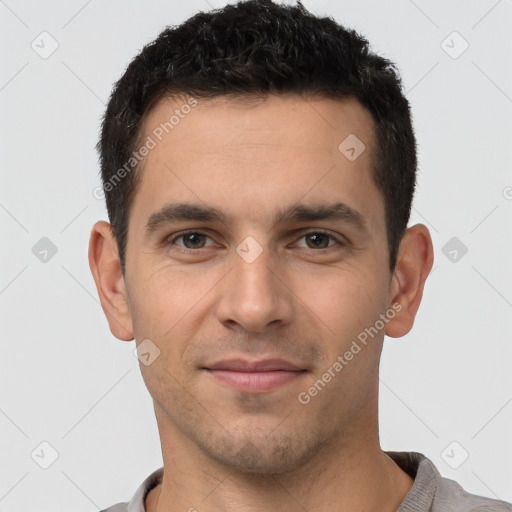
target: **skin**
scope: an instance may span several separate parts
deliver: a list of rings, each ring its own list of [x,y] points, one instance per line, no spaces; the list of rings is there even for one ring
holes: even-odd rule
[[[420,224],[410,227],[402,240],[394,273],[389,270],[383,195],[373,182],[371,171],[375,127],[370,113],[356,101],[286,95],[251,103],[225,98],[201,101],[147,156],[140,170],[141,178],[130,213],[125,277],[121,273],[117,247],[106,221],[96,223],[91,232],[89,260],[102,305],[113,335],[124,341],[151,339],[161,353],[150,365],[140,365],[143,378],[152,397],[160,435],[164,466],[163,482],[148,494],[145,510],[161,512],[195,509],[202,511],[299,511],[395,511],[414,482],[380,448],[378,429],[378,370],[384,336],[403,337],[412,327],[434,256],[428,228]],[[282,358],[305,370],[299,377],[269,392],[250,393],[230,388],[201,368],[219,360],[235,357],[253,359]],[[185,220],[166,225],[149,236],[144,231],[149,216],[173,200],[215,207],[226,215],[225,221]],[[345,220],[273,221],[276,211],[300,203],[308,205],[341,201],[362,215],[363,227]],[[373,325],[395,303],[402,309],[305,405],[296,398],[311,387],[364,330]],[[188,98],[165,98],[146,117],[141,141],[185,103]],[[351,162],[337,148],[349,134],[355,134],[367,149]],[[250,235],[263,251],[249,264],[235,250]],[[186,229],[197,230],[205,236],[169,238]],[[328,234],[316,239],[319,230]]]

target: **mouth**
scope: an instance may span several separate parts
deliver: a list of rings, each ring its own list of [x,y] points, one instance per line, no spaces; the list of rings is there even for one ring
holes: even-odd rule
[[[269,392],[299,379],[307,372],[307,370],[287,361],[279,359],[271,359],[256,361],[249,361],[241,359],[233,359],[218,362],[203,368],[209,374],[220,383],[238,391],[250,393],[262,393]]]

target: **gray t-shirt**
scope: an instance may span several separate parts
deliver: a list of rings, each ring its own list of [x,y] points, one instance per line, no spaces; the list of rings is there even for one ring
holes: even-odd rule
[[[461,486],[452,480],[442,477],[432,462],[422,454],[414,452],[386,452],[400,467],[414,479],[413,486],[400,505],[396,512],[512,512],[512,504],[497,500],[472,495],[463,490]],[[161,483],[164,469],[160,468],[149,475],[143,482],[136,491],[130,502],[119,503],[100,512],[145,512],[144,501],[146,496],[152,488]]]

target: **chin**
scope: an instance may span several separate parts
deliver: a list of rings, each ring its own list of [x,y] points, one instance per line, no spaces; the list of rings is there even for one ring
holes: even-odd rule
[[[208,444],[202,447],[209,457],[222,465],[242,473],[266,475],[291,473],[302,467],[314,457],[318,455],[320,449],[325,443],[317,439],[300,439],[291,435],[287,436],[267,435],[250,437],[245,434],[243,439],[233,439],[233,437],[221,439],[210,438]]]

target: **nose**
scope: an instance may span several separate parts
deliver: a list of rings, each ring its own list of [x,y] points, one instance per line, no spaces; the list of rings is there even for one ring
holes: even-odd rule
[[[264,332],[269,329],[290,323],[293,315],[293,294],[283,269],[279,270],[279,266],[269,253],[268,249],[264,249],[262,253],[251,263],[236,253],[233,257],[233,266],[231,270],[223,281],[223,285],[219,291],[219,299],[217,313],[219,321],[226,327],[232,329],[238,328],[251,332]]]

